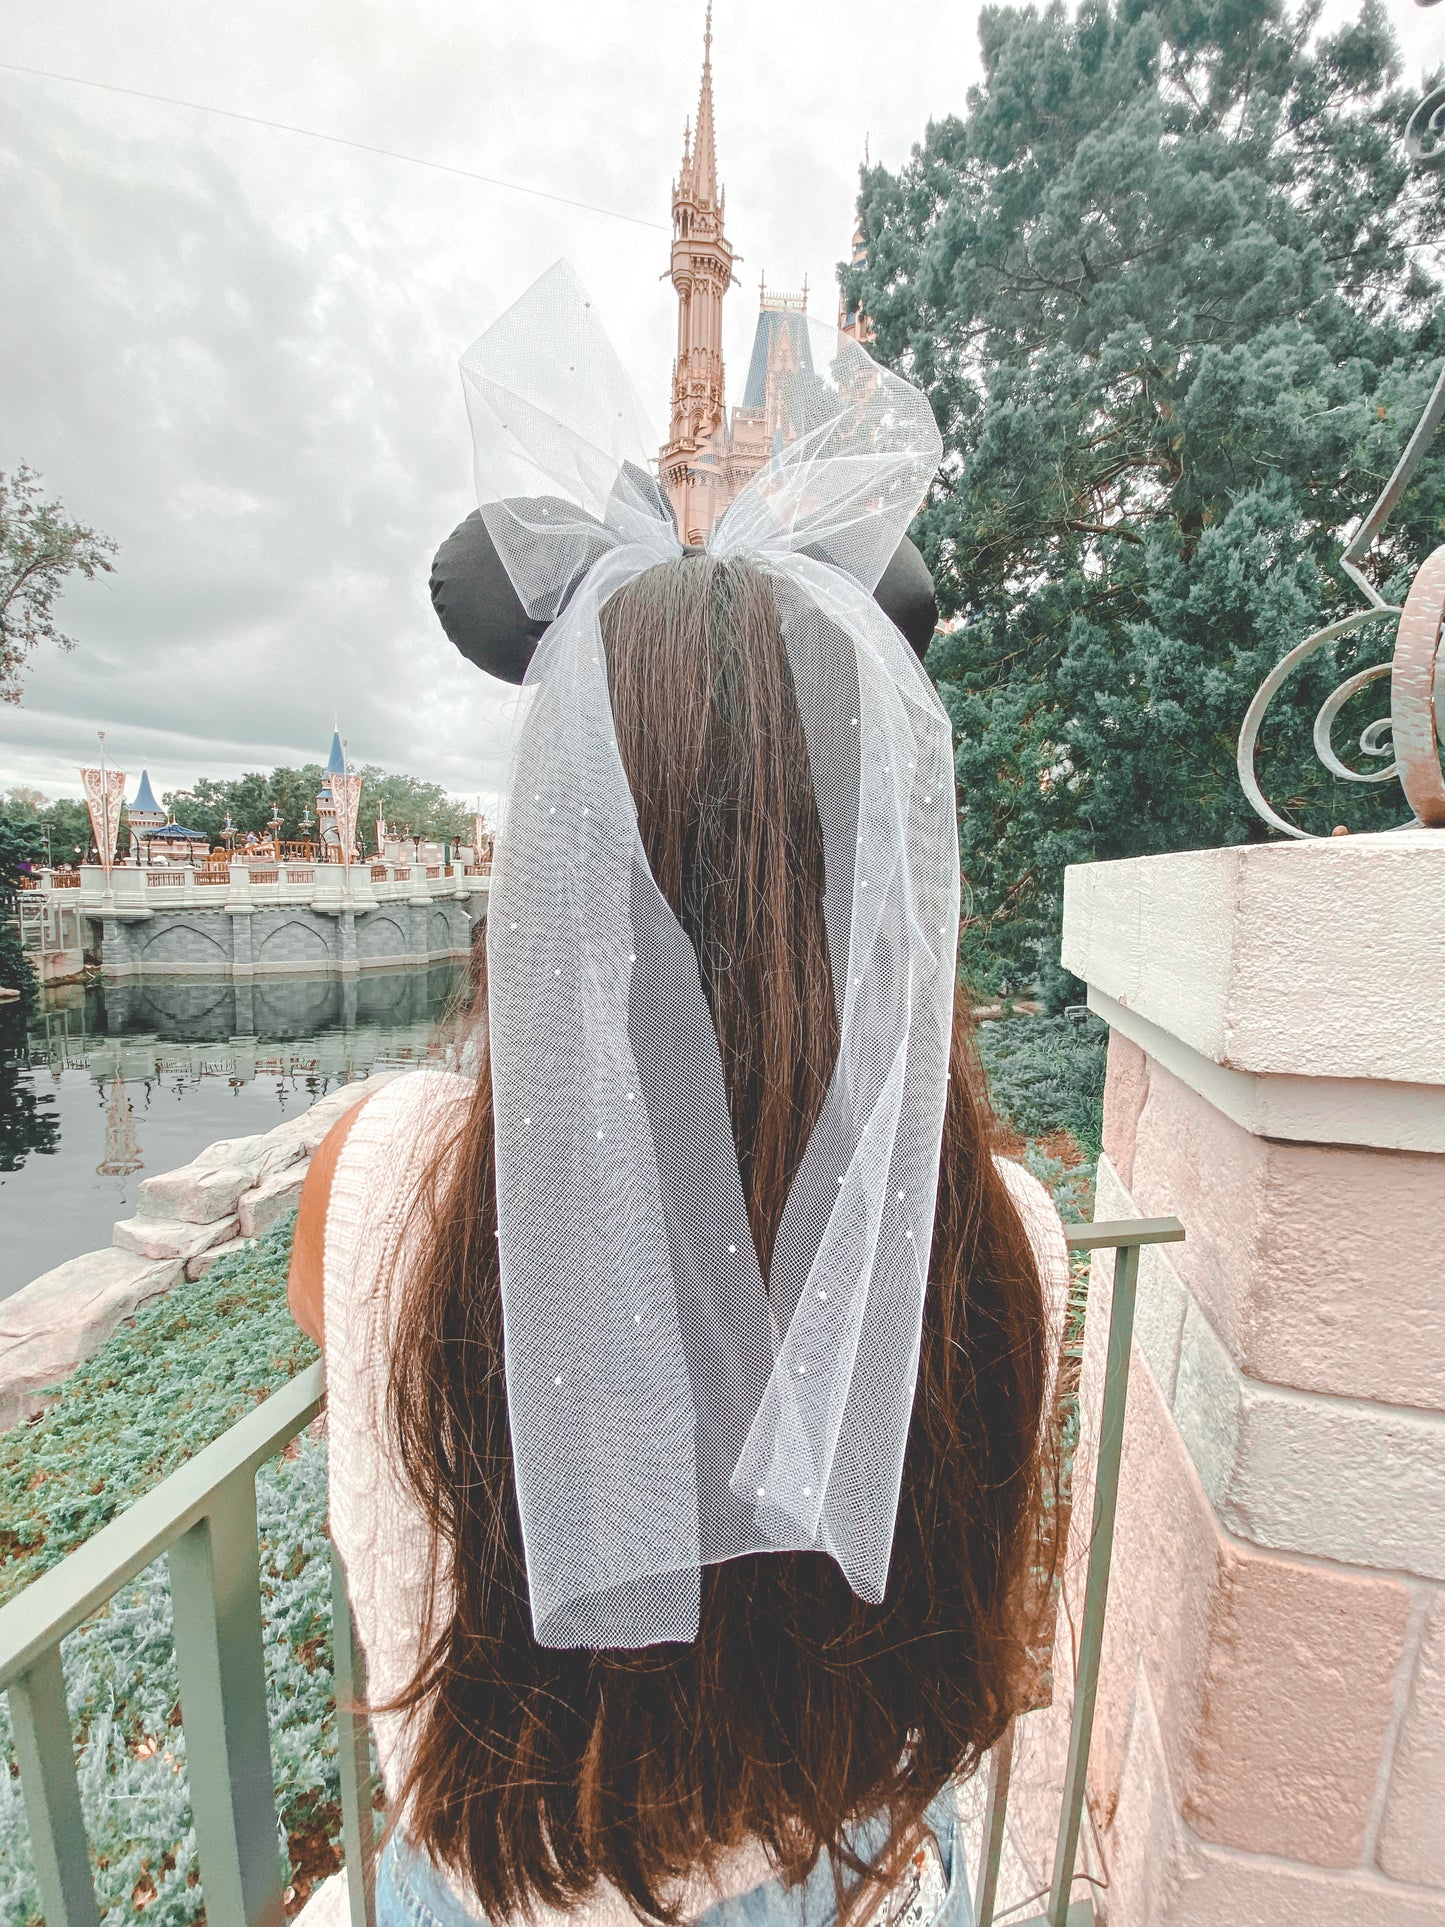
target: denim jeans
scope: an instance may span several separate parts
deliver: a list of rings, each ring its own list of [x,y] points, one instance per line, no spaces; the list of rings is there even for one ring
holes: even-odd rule
[[[476,1915],[465,1910],[431,1863],[396,1833],[388,1843],[377,1869],[376,1927],[475,1927]],[[790,1890],[771,1880],[741,1895],[716,1903],[699,1916],[693,1927],[831,1927],[837,1909],[831,1864],[823,1856],[806,1882]],[[946,1887],[945,1897],[924,1922],[913,1921],[910,1927],[972,1927],[973,1912],[952,1790],[947,1788],[927,1818],[937,1843]],[[875,1828],[863,1828],[854,1843],[861,1853],[873,1853],[880,1844]]]

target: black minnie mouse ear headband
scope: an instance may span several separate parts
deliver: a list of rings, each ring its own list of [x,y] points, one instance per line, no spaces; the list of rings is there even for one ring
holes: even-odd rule
[[[550,624],[527,616],[480,512],[475,510],[459,524],[436,552],[430,579],[431,598],[444,631],[466,659],[500,680],[521,684],[535,648]],[[938,613],[931,577],[919,549],[906,535],[900,542],[875,589],[874,598],[922,660],[937,627]],[[528,506],[545,514],[554,507],[553,498],[538,497]],[[556,502],[574,521],[580,513],[575,506]]]

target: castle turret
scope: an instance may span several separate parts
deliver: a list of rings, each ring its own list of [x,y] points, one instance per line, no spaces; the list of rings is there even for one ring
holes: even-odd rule
[[[725,197],[718,180],[711,64],[711,11],[708,7],[697,121],[686,129],[681,170],[673,188],[673,228],[670,274],[678,299],[678,326],[669,438],[659,453],[658,470],[684,542],[704,542],[726,509],[788,437],[796,405],[797,377],[812,374],[806,279],[800,293],[784,294],[759,286],[759,311],[743,398],[729,418],[722,351],[723,303],[737,259],[723,229]],[[872,340],[872,327],[861,313],[844,329],[860,341]],[[861,224],[855,234],[855,266],[865,260]]]
[[[870,318],[860,302],[850,305],[840,292],[838,325],[839,331],[865,346],[874,340],[876,331]],[[867,266],[868,256],[861,211],[857,215],[853,233],[849,266],[856,271]],[[865,143],[865,170],[868,164],[867,148]]]
[[[148,771],[143,770],[134,799],[126,808],[132,858],[139,854],[143,833],[160,829],[167,821],[166,815],[156,800],[148,776]]]
[[[322,785],[317,794],[317,824],[318,840],[324,850],[340,851],[342,841],[338,821],[336,802],[332,792],[330,778],[346,774],[345,753],[340,739],[338,727],[334,728],[333,739]]]

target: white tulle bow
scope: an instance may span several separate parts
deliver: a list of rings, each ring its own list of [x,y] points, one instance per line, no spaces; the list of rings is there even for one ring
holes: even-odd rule
[[[927,400],[850,340],[812,322],[801,369],[783,388],[777,452],[726,512],[708,545],[714,555],[747,555],[773,580],[824,840],[825,918],[841,1026],[840,1054],[821,1114],[788,1196],[766,1284],[750,1232],[717,1043],[694,949],[650,876],[614,731],[599,611],[621,585],[680,550],[670,511],[647,467],[652,438],[633,390],[575,273],[559,263],[467,351],[462,363],[482,513],[528,613],[552,621],[530,668],[488,915],[489,1020],[507,1393],[534,1630],[545,1646],[624,1648],[696,1636],[702,1566],[753,1551],[823,1549],[861,1597],[880,1600],[886,1583],[919,1349],[945,1096],[958,921],[959,877],[950,727],[928,677],[870,594],[917,508],[942,452]]]

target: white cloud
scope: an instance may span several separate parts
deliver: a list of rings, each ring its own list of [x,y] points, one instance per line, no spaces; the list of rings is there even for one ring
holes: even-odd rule
[[[472,503],[469,448],[455,365],[460,350],[549,263],[565,254],[588,282],[661,429],[675,328],[665,234],[328,144],[173,107],[0,72],[0,176],[7,261],[0,319],[0,468],[28,459],[75,513],[121,540],[118,572],[68,594],[62,615],[82,647],[36,658],[21,710],[0,712],[0,788],[20,780],[70,792],[102,726],[114,760],[167,786],[322,754],[337,714],[355,756],[439,780],[461,794],[491,791],[501,777],[511,698],[457,659],[434,622],[426,587],[431,553]],[[404,9],[380,0],[244,0],[230,8],[180,8],[171,0],[10,0],[0,58],[261,115],[548,189],[665,223],[683,120],[695,107],[703,7],[674,0],[554,1],[545,8],[449,0]],[[847,252],[862,145],[897,165],[933,116],[960,110],[977,71],[977,5],[920,0],[717,0],[714,49],[720,159],[743,286],[729,300],[729,361],[736,394],[751,333],[757,274],[786,289],[809,277],[818,309],[832,309],[835,262]],[[1416,69],[1440,44],[1439,25],[1393,0]]]

